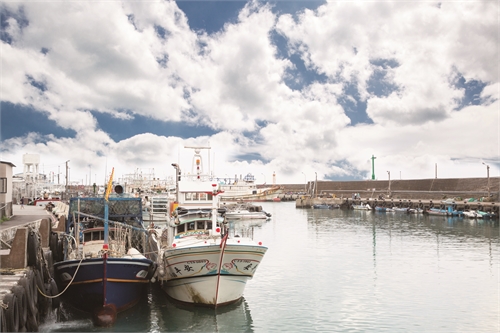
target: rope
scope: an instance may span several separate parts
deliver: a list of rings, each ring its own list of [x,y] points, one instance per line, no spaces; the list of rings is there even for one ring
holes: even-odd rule
[[[58,294],[53,296],[47,295],[43,293],[37,285],[37,288],[41,295],[42,295],[47,298],[56,298],[62,295],[69,287],[75,278],[83,260],[85,259],[83,258],[82,258],[79,263],[74,275],[71,280],[65,288],[65,289]]]

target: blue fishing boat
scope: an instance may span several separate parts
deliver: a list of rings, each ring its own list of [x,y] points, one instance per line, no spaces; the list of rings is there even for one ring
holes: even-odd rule
[[[107,198],[71,198],[69,206],[69,211],[63,245],[64,260],[54,264],[54,269],[59,289],[63,291],[63,298],[78,309],[91,313],[95,326],[113,326],[117,313],[135,305],[146,292],[146,286],[154,275],[157,266],[155,258],[147,257],[143,253],[151,253],[149,233],[144,227],[142,219],[142,209],[141,198],[127,197],[117,186],[114,190],[118,193]]]

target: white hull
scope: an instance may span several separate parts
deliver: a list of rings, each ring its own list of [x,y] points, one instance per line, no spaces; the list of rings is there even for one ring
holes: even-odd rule
[[[251,219],[264,219],[264,220],[268,219],[268,216],[263,212],[235,212],[233,213],[226,213],[225,215],[228,220]]]
[[[206,240],[210,244],[206,244],[204,239],[188,246],[167,249],[164,254],[164,262],[167,281],[163,281],[162,287],[170,298],[183,302],[215,306],[227,304],[237,301],[241,298],[247,281],[252,278],[266,251],[266,247],[255,244],[248,244],[248,239],[235,237],[226,241],[226,245],[221,247],[219,238],[216,242],[212,240]]]

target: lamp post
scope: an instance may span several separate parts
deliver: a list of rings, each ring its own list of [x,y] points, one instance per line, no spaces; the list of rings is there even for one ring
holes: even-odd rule
[[[373,154],[371,158],[372,162],[372,180],[375,180],[374,165],[374,161],[376,158]]]
[[[391,194],[391,188],[390,190],[391,185],[390,172],[391,171],[387,171],[388,175],[389,185],[388,184],[388,188],[389,198]]]
[[[307,192],[306,188],[307,182],[307,178],[305,173],[303,171],[302,173],[304,176],[304,181],[305,179],[304,184],[304,192]]]
[[[489,172],[490,166],[483,162],[481,163],[487,167],[487,183],[488,193],[488,197],[490,197],[490,185]]]

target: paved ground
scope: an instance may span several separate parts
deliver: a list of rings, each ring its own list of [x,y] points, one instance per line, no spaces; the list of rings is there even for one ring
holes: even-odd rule
[[[0,226],[0,230],[10,228],[16,226],[23,225],[27,223],[33,222],[45,218],[51,218],[51,214],[42,207],[38,206],[31,206],[25,205],[23,210],[20,205],[13,205],[13,212],[14,216],[8,220],[1,223]]]

